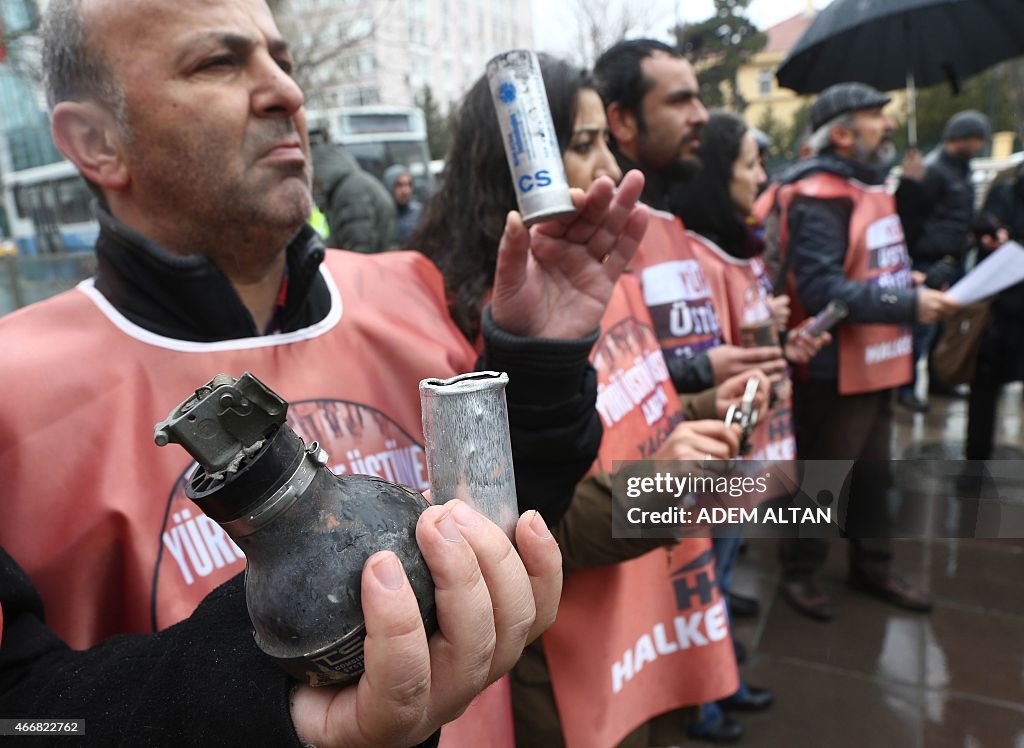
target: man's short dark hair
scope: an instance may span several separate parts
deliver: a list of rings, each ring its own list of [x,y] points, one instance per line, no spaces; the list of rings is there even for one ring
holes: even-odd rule
[[[652,82],[643,74],[642,61],[659,51],[676,58],[683,57],[678,50],[662,42],[652,39],[634,39],[618,42],[603,53],[596,62],[594,72],[598,82],[598,90],[606,106],[616,102],[620,109],[631,113],[636,117],[639,129],[643,131],[645,126],[643,118],[642,105],[643,98],[652,87]]]
[[[123,124],[123,94],[104,58],[88,44],[84,13],[81,0],[51,0],[46,11],[41,32],[43,45],[42,60],[48,106],[52,109],[60,102],[93,99],[109,107],[117,116],[119,125]]]

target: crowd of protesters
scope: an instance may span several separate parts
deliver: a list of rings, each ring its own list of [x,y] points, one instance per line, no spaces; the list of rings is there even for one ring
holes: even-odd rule
[[[44,60],[55,141],[94,189],[100,227],[97,276],[81,288],[0,319],[3,382],[19,394],[0,407],[0,471],[8,480],[0,538],[0,718],[83,716],[96,743],[119,733],[142,745],[258,742],[300,746],[642,746],[741,740],[739,713],[771,709],[775,696],[738,672],[745,653],[730,635],[732,617],[757,614],[758,601],[734,594],[731,582],[743,531],[664,538],[613,538],[617,462],[632,460],[829,460],[854,460],[847,525],[850,587],[901,608],[926,614],[932,602],[892,568],[892,543],[870,529],[885,509],[875,460],[888,460],[894,400],[921,411],[913,386],[915,365],[933,344],[935,326],[960,306],[944,291],[960,276],[971,240],[985,253],[1024,233],[1024,174],[996,187],[976,215],[967,164],[990,137],[984,116],[968,111],[949,120],[942,146],[926,158],[907,156],[898,194],[886,186],[894,155],[888,96],[862,83],[838,84],[814,99],[804,158],[767,184],[764,136],[732,113],[706,111],[694,68],[676,49],[651,39],[624,40],[604,52],[591,72],[542,55],[541,70],[576,213],[527,227],[521,218],[487,78],[481,77],[460,102],[439,190],[420,206],[407,167],[390,167],[383,187],[326,139],[309,137],[287,47],[262,0],[182,4],[52,0],[45,13]],[[465,503],[432,507],[420,517],[419,544],[437,584],[440,630],[428,641],[405,573],[392,553],[374,554],[363,569],[367,672],[358,686],[341,689],[296,685],[257,649],[250,632],[241,580],[244,558],[225,551],[201,571],[194,558],[224,531],[188,518],[186,455],[156,449],[146,432],[188,392],[220,371],[253,371],[289,401],[309,404],[311,418],[345,408],[332,449],[342,455],[420,438],[417,381],[478,367],[509,371],[508,404],[521,517],[514,545]],[[1024,377],[1024,285],[996,297],[971,386],[969,457],[990,457],[998,384]],[[782,596],[806,617],[828,622],[838,611],[816,580],[829,548],[825,539],[781,540]],[[726,418],[753,381],[761,420],[746,442]],[[611,412],[607,400],[627,375],[648,388],[629,410]],[[837,301],[848,315],[832,333],[810,334],[812,318]],[[330,246],[306,223],[315,201],[327,218]]]

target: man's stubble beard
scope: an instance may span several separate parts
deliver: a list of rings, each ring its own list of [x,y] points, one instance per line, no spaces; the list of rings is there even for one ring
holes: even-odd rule
[[[876,148],[870,151],[865,149],[859,138],[855,144],[854,156],[857,162],[867,167],[879,170],[888,169],[895,162],[896,156],[896,151],[895,146],[891,139],[887,138],[880,143]]]

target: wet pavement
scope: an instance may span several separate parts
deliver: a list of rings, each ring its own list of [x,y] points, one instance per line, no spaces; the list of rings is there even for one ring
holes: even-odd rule
[[[758,596],[763,606],[759,618],[736,620],[735,635],[749,650],[748,664],[741,669],[749,683],[774,689],[777,705],[764,714],[736,716],[748,731],[741,746],[903,747],[1024,748],[1024,540],[897,541],[895,569],[933,594],[936,607],[931,614],[906,613],[849,589],[845,584],[846,552],[844,541],[834,541],[822,582],[836,603],[837,615],[832,623],[819,623],[800,616],[777,593],[779,573],[773,541],[751,540],[736,570],[735,591]],[[960,458],[966,425],[966,400],[932,397],[929,414],[913,414],[897,405],[893,455],[911,455],[922,450]],[[1021,385],[1008,387],[1001,398],[996,458],[1024,458]]]

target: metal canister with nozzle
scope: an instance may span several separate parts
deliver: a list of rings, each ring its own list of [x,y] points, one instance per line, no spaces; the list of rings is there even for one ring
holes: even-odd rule
[[[422,494],[373,476],[357,475],[335,476],[327,467],[328,455],[315,441],[308,446],[286,423],[288,403],[249,372],[237,378],[222,373],[201,387],[154,427],[157,445],[180,444],[198,462],[187,487],[187,496],[224,529],[245,553],[247,564],[245,582],[246,601],[257,645],[297,679],[313,685],[345,685],[357,681],[364,669],[363,646],[366,634],[361,605],[361,576],[366,559],[377,550],[392,550],[401,562],[418,601],[427,635],[437,629],[433,581],[414,537],[418,518],[428,505]]]

